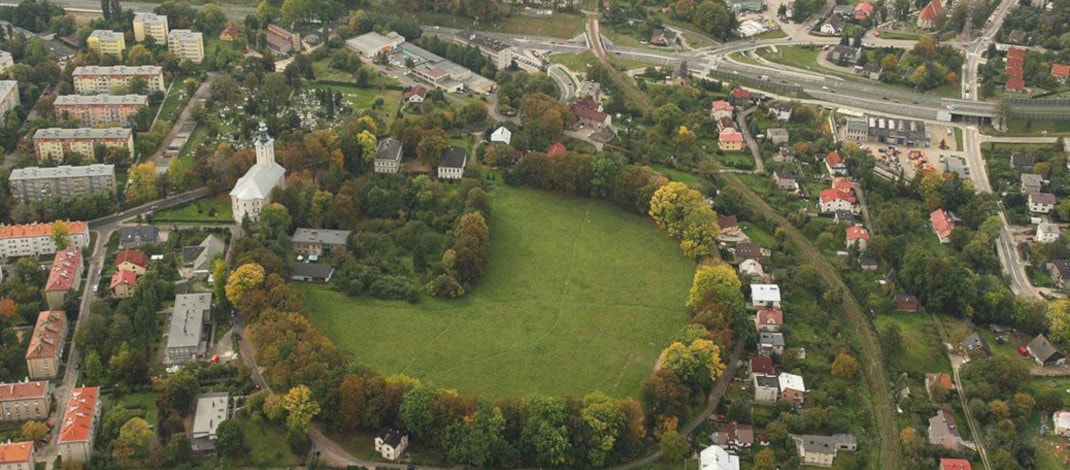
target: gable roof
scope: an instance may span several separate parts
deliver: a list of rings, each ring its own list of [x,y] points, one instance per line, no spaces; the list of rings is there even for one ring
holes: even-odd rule
[[[124,244],[134,242],[148,242],[155,243],[158,238],[158,228],[153,225],[136,225],[134,226],[128,226],[120,227],[119,232],[120,240],[120,244]],[[72,233],[74,232],[72,228]]]
[[[735,247],[734,255],[737,260],[760,258],[762,255],[761,248],[757,243],[749,242],[740,242]]]
[[[756,259],[750,258],[739,263],[739,271],[743,274],[762,277],[765,275],[763,266]]]
[[[134,265],[142,268],[146,268],[148,263],[148,256],[135,250],[125,249],[117,254],[114,264],[118,266],[126,262],[128,262]]]
[[[944,14],[944,10],[940,0],[932,0],[919,14],[920,19],[929,21],[934,20]]]
[[[852,241],[861,240],[869,240],[869,235],[868,230],[861,226],[856,225],[846,228],[846,238],[848,242]]]
[[[733,111],[734,107],[727,101],[723,100],[719,100],[712,103],[711,107],[713,111]]]
[[[761,325],[783,325],[783,315],[782,310],[774,308],[759,309],[756,315],[758,323]]]
[[[63,333],[66,328],[66,316],[63,310],[49,310],[40,312],[25,356],[26,360],[41,358],[51,358],[56,356],[63,346]]]
[[[467,153],[465,149],[453,146],[449,146],[444,152],[439,165],[440,168],[457,168],[464,169],[467,157]]]
[[[781,296],[778,284],[750,284],[752,300],[756,303],[775,302],[781,302]]]
[[[428,92],[427,88],[421,85],[414,85],[407,91],[403,95],[403,99],[407,100],[414,96],[419,96],[420,98],[424,98]]]
[[[374,158],[377,161],[390,161],[397,162],[401,160],[402,143],[398,140],[391,137],[387,137],[379,141]]]
[[[49,380],[40,380],[38,381],[27,381],[12,383],[0,384],[0,402],[9,401],[18,401],[33,398],[42,398],[47,397],[51,389]]]
[[[736,88],[731,91],[731,96],[736,99],[749,99],[751,94],[749,90],[742,88]]]
[[[784,346],[785,342],[783,334],[778,332],[760,332],[759,335],[759,344],[765,345],[778,346]]]
[[[730,442],[739,442],[744,445],[751,445],[753,442],[753,427],[748,424],[740,424],[733,422],[722,426],[713,435],[713,440],[715,444],[724,445]]]
[[[15,442],[9,442],[0,444],[0,464],[17,464],[29,462],[34,452],[34,443],[31,441]],[[34,464],[30,462],[31,468]],[[22,468],[21,465],[17,468]]]
[[[727,128],[719,133],[719,141],[724,143],[728,143],[743,142],[743,135],[734,129]]]
[[[239,27],[235,24],[231,23],[220,32],[219,37],[221,39],[229,37],[230,38],[236,38],[239,33]]]
[[[507,144],[511,144],[511,131],[504,126],[499,126],[491,135],[491,142],[503,142]]]
[[[736,215],[730,215],[728,216],[723,216],[719,217],[718,221],[718,225],[722,231],[728,228],[738,228],[738,219]]]
[[[114,289],[120,285],[126,285],[132,288],[136,285],[136,274],[132,271],[121,269],[113,273],[110,284],[110,289]]]
[[[717,445],[712,445],[700,451],[700,465],[702,470],[740,470],[740,461],[739,457],[728,453],[725,449]]]
[[[52,223],[30,223],[32,224],[12,225],[0,225],[0,239],[17,238],[42,237],[50,237],[51,231]],[[67,221],[70,234],[73,235],[87,233],[88,227],[86,222],[78,221]]]
[[[81,251],[76,248],[67,248],[67,249],[56,252],[45,289],[46,292],[66,291],[72,289],[80,276],[82,260]]]
[[[953,230],[955,226],[954,222],[950,214],[942,209],[937,209],[930,214],[930,221],[934,230],[940,238],[947,238]]]
[[[58,442],[62,443],[81,442],[91,439],[99,395],[100,387],[83,387],[73,389],[66,405]]]
[[[841,166],[844,164],[844,160],[837,150],[833,150],[826,155],[825,161],[828,166],[833,168]]]
[[[225,243],[220,239],[214,235],[209,235],[197,246],[202,248],[200,252],[193,261],[193,267],[194,271],[208,270],[213,259],[224,252],[225,248]]]
[[[271,163],[266,165],[260,164],[254,164],[249,169],[236,183],[230,194],[230,196],[245,200],[260,199],[267,199],[270,192],[275,186],[283,180],[286,170],[276,162],[272,161]]]
[[[1070,77],[1070,65],[1064,64],[1053,64],[1051,70],[1051,75],[1058,77]]]
[[[1054,205],[1056,202],[1056,196],[1051,193],[1031,193],[1029,196],[1029,204],[1035,204]]]
[[[1054,358],[1061,357],[1062,355],[1043,334],[1040,334],[1027,345],[1027,350],[1038,360],[1043,363],[1045,363]]]
[[[849,178],[843,177],[834,177],[831,187],[842,193],[847,194],[852,194],[854,189],[853,184]]]
[[[940,470],[972,470],[972,465],[969,460],[963,459],[941,458],[940,461]]]
[[[831,188],[823,190],[819,194],[819,198],[822,203],[826,203],[838,200],[844,200],[851,204],[855,204],[856,202],[855,198],[851,195],[844,194],[843,192]]]
[[[843,26],[843,23],[837,15],[831,15],[825,23],[825,24],[833,27],[837,31],[842,30]]]

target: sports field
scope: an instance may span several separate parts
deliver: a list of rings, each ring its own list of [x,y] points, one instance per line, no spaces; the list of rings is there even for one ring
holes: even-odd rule
[[[307,296],[306,310],[315,324],[342,347],[354,353],[360,361],[386,374],[404,373],[441,387],[493,397],[523,396],[531,393],[580,396],[596,389],[617,397],[635,396],[669,337],[683,326],[687,318],[683,307],[694,269],[674,242],[647,218],[628,214],[606,203],[590,199],[578,199],[527,189],[500,187],[491,194],[491,258],[481,284],[463,300],[445,301],[427,298],[417,305],[369,298],[350,298],[323,286],[301,285]]]

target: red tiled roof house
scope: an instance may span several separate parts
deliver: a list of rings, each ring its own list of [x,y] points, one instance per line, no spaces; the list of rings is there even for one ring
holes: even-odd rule
[[[56,253],[44,291],[45,300],[49,308],[53,310],[62,309],[68,294],[77,292],[80,287],[81,277],[84,270],[80,249],[74,248],[69,248]]]
[[[842,156],[838,151],[835,150],[828,153],[825,159],[825,166],[831,176],[847,176],[847,169],[844,158]]]
[[[757,311],[755,318],[756,326],[759,332],[765,331],[772,332],[778,332],[783,322],[783,315],[782,310],[774,308],[764,308]]]
[[[56,378],[68,327],[65,312],[61,310],[40,311],[25,357],[27,364],[29,378],[35,380]]]
[[[73,389],[69,399],[63,411],[63,418],[57,442],[58,453],[64,462],[69,461],[89,462],[95,438],[95,429],[100,415],[101,409],[99,398],[100,387],[83,387]]]
[[[115,259],[115,265],[118,269],[123,270],[132,271],[136,276],[144,275],[146,271],[148,262],[148,256],[138,251],[126,249],[119,252]]]
[[[846,245],[848,249],[852,246],[857,246],[860,250],[865,249],[868,242],[869,236],[868,230],[861,226],[856,225],[846,228]]]
[[[113,297],[119,299],[128,298],[132,296],[136,286],[136,274],[129,270],[121,269],[113,273],[109,287]]]
[[[954,221],[950,214],[942,209],[937,209],[930,214],[930,220],[933,231],[938,237],[941,243],[950,243],[950,235],[955,227]]]

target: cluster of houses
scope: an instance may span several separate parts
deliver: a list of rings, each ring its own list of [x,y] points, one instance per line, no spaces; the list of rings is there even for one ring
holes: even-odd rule
[[[712,102],[710,115],[716,124],[719,133],[718,138],[718,148],[722,151],[740,151],[743,149],[744,141],[743,135],[738,128],[733,118],[735,109],[733,105],[724,99]]]

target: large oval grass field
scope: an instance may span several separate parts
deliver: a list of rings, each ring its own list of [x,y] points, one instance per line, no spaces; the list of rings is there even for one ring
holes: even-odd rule
[[[313,323],[341,347],[353,353],[359,361],[387,375],[401,372],[436,386],[498,398],[533,394],[579,396],[598,389],[616,397],[636,396],[667,340],[684,325],[688,317],[683,307],[694,268],[675,243],[648,218],[629,214],[605,202],[519,188],[499,187],[490,196],[491,255],[481,282],[463,300],[449,301],[424,297],[419,304],[370,298],[352,298],[322,285],[300,285],[306,296],[306,310]]]

